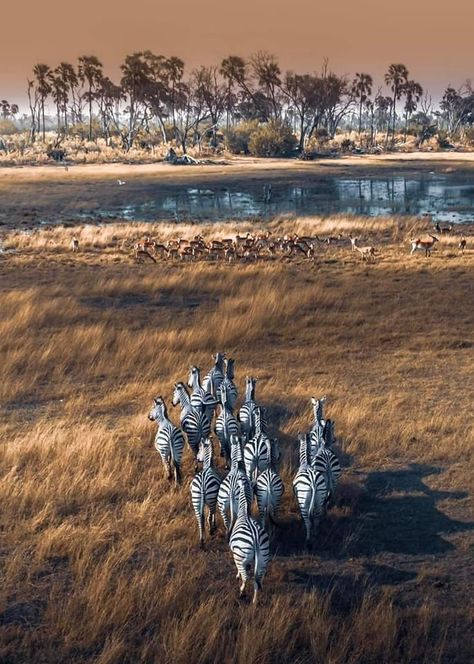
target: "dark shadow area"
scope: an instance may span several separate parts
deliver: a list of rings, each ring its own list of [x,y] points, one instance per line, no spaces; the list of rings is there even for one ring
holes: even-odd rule
[[[443,535],[470,531],[474,528],[474,523],[457,521],[451,518],[437,508],[437,501],[449,499],[454,500],[465,498],[468,494],[464,492],[433,491],[423,481],[423,477],[441,473],[440,468],[421,464],[411,464],[409,468],[398,470],[376,471],[369,474],[365,483],[365,492],[360,501],[360,529],[350,548],[351,555],[373,555],[386,552],[415,555],[431,555],[447,553],[455,548]]]

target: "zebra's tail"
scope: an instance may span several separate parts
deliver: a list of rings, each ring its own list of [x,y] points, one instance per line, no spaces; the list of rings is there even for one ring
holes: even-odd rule
[[[204,495],[202,491],[201,494],[199,504],[199,514],[198,521],[199,529],[200,545],[201,549],[204,549],[204,530],[205,526],[204,509]]]
[[[235,513],[234,504],[234,497],[231,493],[230,498],[229,504],[230,516],[230,521],[229,526],[227,532],[227,537],[229,541],[230,539],[231,533],[234,526],[236,517]]]
[[[259,562],[260,564],[260,553],[258,545],[255,550],[254,569],[254,590],[253,603],[256,603],[258,592],[262,590],[262,581],[260,577]]]
[[[181,471],[179,462],[176,460],[175,455],[174,445],[172,443],[170,446],[171,457],[171,461],[173,466],[174,472],[174,476],[176,484],[180,484],[181,482]]]

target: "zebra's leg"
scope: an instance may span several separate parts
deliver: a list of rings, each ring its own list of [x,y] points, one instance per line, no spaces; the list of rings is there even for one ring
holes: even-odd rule
[[[253,603],[255,604],[257,600],[258,594],[258,592],[262,590],[262,580],[258,574],[254,578],[254,588]]]
[[[181,483],[181,471],[179,463],[178,464],[175,460],[173,463],[174,469],[174,474],[175,484],[178,485]],[[171,478],[171,473],[169,478],[170,480]]]
[[[230,520],[228,516],[226,507],[225,505],[223,506],[219,506],[219,510],[221,514],[226,532],[228,534],[229,532]]]
[[[240,574],[241,582],[239,590],[240,592],[238,596],[243,597],[247,580],[247,570],[246,565],[244,560],[236,562],[238,572],[237,575],[237,579]]]
[[[311,546],[311,521],[309,517],[309,515],[304,515],[303,518],[305,529],[305,542],[307,547],[310,548]]]
[[[214,533],[216,529],[216,519],[215,515],[216,507],[214,504],[214,506],[209,508],[208,517],[208,522],[210,534]]]
[[[162,457],[163,464],[167,475],[167,479],[170,481],[172,478],[172,474],[170,461],[169,457]]]

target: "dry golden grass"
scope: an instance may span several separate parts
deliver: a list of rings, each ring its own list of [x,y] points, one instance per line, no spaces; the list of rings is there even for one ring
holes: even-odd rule
[[[324,248],[316,261],[269,261],[264,264],[168,263],[134,265],[126,248],[151,227],[138,225],[44,229],[32,234],[4,233],[3,246],[15,250],[0,256],[0,355],[3,369],[0,387],[0,508],[1,512],[0,661],[14,664],[28,662],[239,662],[261,664],[278,662],[472,662],[471,623],[472,472],[473,413],[472,248],[462,257],[445,237],[431,259],[407,256],[406,233],[425,227],[412,220],[336,220],[274,221],[280,229],[357,232],[381,249],[376,265],[363,265],[348,246]],[[286,488],[280,535],[259,606],[238,602],[234,567],[221,529],[201,552],[187,493],[193,465],[186,455],[184,483],[178,491],[168,485],[153,445],[154,427],[146,418],[153,395],[170,397],[173,381],[185,378],[191,361],[208,368],[211,352],[219,349],[235,357],[240,390],[247,372],[258,376],[258,392],[284,449],[283,476]],[[311,422],[310,395],[329,394],[328,414],[335,419],[345,470],[339,503],[323,525],[312,555],[302,549],[302,533],[290,487],[296,461],[296,433]],[[67,250],[72,233],[79,236],[83,250],[76,256]],[[151,231],[164,238],[176,234],[176,227],[159,225]],[[226,235],[236,226],[204,227],[205,234]],[[196,234],[196,227],[179,227],[180,235]]]

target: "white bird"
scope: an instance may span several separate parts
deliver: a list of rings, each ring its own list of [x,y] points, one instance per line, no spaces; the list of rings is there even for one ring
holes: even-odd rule
[[[126,182],[120,179],[118,179],[117,182],[119,186],[122,186],[126,184]]]

